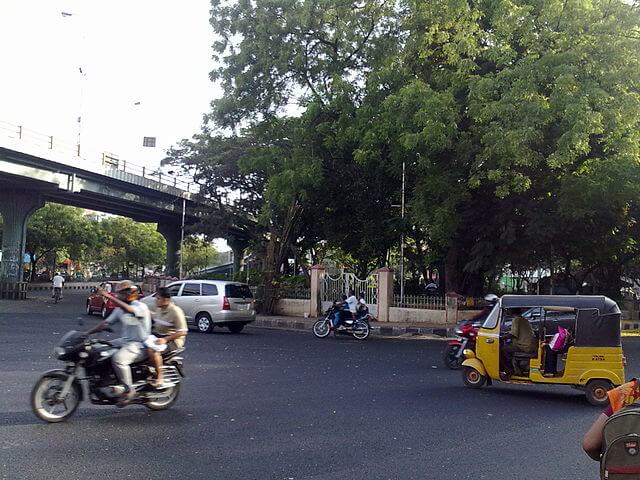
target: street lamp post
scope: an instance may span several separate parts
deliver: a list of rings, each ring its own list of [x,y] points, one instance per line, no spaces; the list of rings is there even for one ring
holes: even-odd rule
[[[77,143],[77,156],[80,157],[81,153],[81,145],[82,123],[82,112],[83,104],[84,88],[84,84],[86,77],[86,70],[83,70],[82,63],[82,57],[81,60],[81,64],[78,69],[80,76],[80,88],[79,103],[77,121],[78,126]],[[69,18],[74,16],[74,14],[70,12],[62,11],[61,14],[63,18]],[[81,40],[80,44],[84,44],[84,34],[80,33]]]

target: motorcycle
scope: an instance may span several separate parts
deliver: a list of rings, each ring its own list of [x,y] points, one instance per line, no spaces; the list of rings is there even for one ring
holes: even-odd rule
[[[364,340],[369,336],[371,328],[369,322],[374,317],[368,313],[358,316],[354,319],[349,319],[345,320],[343,329],[333,327],[335,315],[339,309],[336,307],[330,307],[325,313],[325,318],[315,322],[313,326],[313,333],[318,338],[325,338],[333,331],[335,335],[350,335],[359,340]]]
[[[481,323],[479,322],[470,322],[466,321],[459,325],[455,330],[457,337],[455,340],[448,341],[443,354],[443,359],[445,366],[451,369],[459,369],[464,361],[463,350],[468,349],[475,350],[476,339]]]
[[[111,357],[119,350],[108,341],[101,339],[89,339],[85,334],[75,331],[69,331],[54,349],[54,357],[66,363],[65,369],[54,369],[43,373],[33,388],[31,394],[31,404],[34,414],[43,421],[51,423],[63,422],[73,414],[83,399],[88,399],[91,403],[101,405],[115,405],[125,389],[113,371]],[[151,374],[151,367],[145,360],[131,365],[133,384],[136,394],[130,404],[141,404],[152,410],[165,410],[172,406],[178,398],[182,378],[184,374],[182,357],[178,356],[184,348],[161,354],[163,359],[164,388],[157,389],[150,385],[147,380]]]

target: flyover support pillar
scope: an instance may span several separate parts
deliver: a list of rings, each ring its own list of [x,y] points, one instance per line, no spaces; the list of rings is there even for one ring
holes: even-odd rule
[[[166,263],[166,274],[170,276],[177,277],[179,276],[179,259],[181,254],[180,249],[180,245],[182,232],[180,224],[166,223],[158,223],[157,230],[165,239],[167,244]]]
[[[27,223],[28,219],[32,213],[44,205],[42,198],[35,192],[20,190],[2,190],[0,194],[0,211],[3,221],[2,248],[2,258],[0,262],[0,284],[4,286],[8,284],[16,284],[23,281],[23,261],[25,252]],[[2,296],[7,296],[0,292]]]

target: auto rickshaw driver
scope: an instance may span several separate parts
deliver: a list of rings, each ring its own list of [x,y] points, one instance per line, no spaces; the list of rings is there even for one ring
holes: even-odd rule
[[[513,362],[514,353],[519,352],[530,354],[535,354],[538,349],[538,341],[530,324],[522,315],[524,308],[513,308],[509,310],[513,315],[510,331],[502,337],[501,353],[502,361],[502,370],[506,373],[512,373],[519,376],[523,374]],[[504,343],[509,339],[512,343]]]

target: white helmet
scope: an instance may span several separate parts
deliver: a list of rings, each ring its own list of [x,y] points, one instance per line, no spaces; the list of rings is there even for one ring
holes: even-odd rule
[[[493,306],[497,303],[499,299],[497,295],[493,294],[487,294],[484,298],[485,301],[488,305]]]

